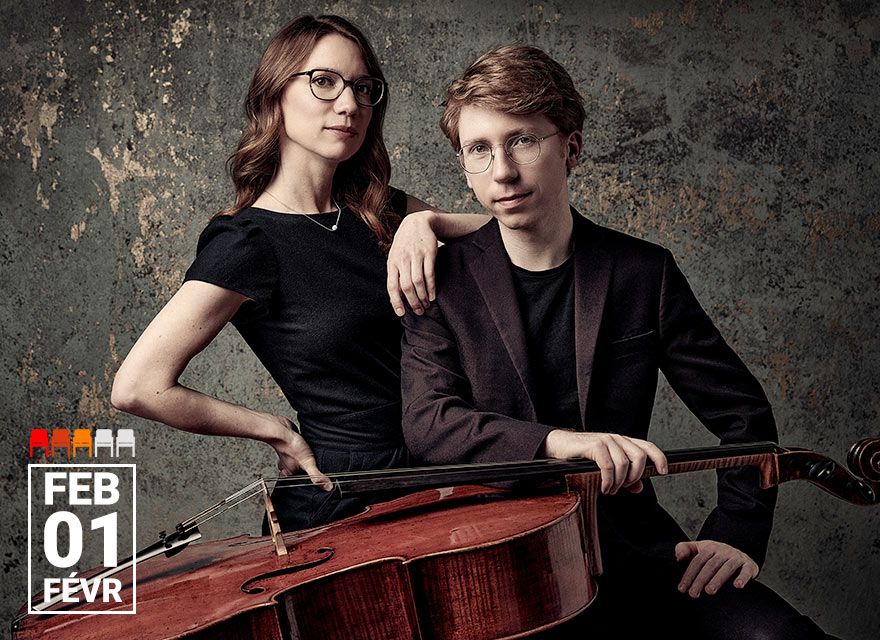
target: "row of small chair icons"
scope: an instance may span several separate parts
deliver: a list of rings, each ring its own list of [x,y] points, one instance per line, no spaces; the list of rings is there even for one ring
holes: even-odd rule
[[[133,429],[119,429],[115,440],[111,429],[97,429],[93,440],[90,429],[75,429],[72,441],[69,429],[52,429],[51,443],[47,429],[32,429],[29,442],[31,458],[35,448],[44,448],[46,457],[54,457],[56,449],[66,449],[68,457],[76,457],[77,448],[88,448],[89,456],[92,457],[94,447],[94,455],[97,456],[99,448],[110,448],[110,456],[117,457],[122,448],[130,448],[131,456],[135,458],[135,441]]]

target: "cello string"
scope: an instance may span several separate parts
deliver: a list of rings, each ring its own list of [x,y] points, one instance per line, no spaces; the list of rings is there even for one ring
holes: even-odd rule
[[[324,474],[337,485],[343,485],[374,477],[392,479],[399,477],[415,479],[431,478],[451,471],[465,474],[476,473],[489,469],[497,471],[518,471],[544,466],[548,467],[548,472],[552,472],[553,463],[567,463],[562,459],[554,459],[546,460],[540,459],[528,461],[505,463],[480,463],[468,465],[450,465],[442,466],[371,470],[351,472],[342,472],[334,474]],[[266,482],[274,481],[276,489],[297,488],[314,484],[309,476],[299,474],[294,476],[285,476],[265,477]]]
[[[565,459],[539,459],[534,460],[502,463],[477,463],[393,469],[370,470],[332,474],[325,474],[339,489],[342,485],[372,477],[391,479],[402,477],[412,479],[431,478],[450,471],[467,474],[489,469],[493,471],[505,471],[509,472],[546,466],[549,474],[554,466],[571,462]],[[282,489],[303,487],[314,484],[307,475],[279,476],[259,479],[178,525],[185,529],[208,521],[243,502],[263,493],[262,484],[266,480],[275,482],[274,488]],[[723,445],[711,449],[738,448],[733,445]],[[771,443],[756,443],[752,446],[762,445],[777,446]],[[668,452],[670,454],[698,450],[687,450]],[[742,454],[732,454],[731,458],[742,457]]]
[[[233,505],[222,508],[231,502],[238,499],[238,497],[247,492],[253,490],[261,485],[261,480],[257,480],[240,489],[208,508],[192,516],[179,524],[185,529],[197,526],[215,516],[200,520],[200,518],[218,510],[223,509],[218,513],[223,513],[229,508],[238,504],[243,500],[240,500]],[[250,499],[253,495],[251,492],[244,500]],[[256,492],[261,492],[261,489]]]
[[[463,472],[465,473],[488,469],[499,471],[528,469],[534,467],[546,466],[551,470],[554,465],[562,465],[570,463],[575,460],[586,461],[586,458],[566,459],[545,458],[522,461],[457,464],[388,469],[381,469],[323,474],[332,480],[337,479],[340,483],[372,476],[382,476],[390,478],[397,476],[406,476],[412,478],[428,477],[447,471]],[[707,451],[732,451],[729,455],[720,457],[733,459],[745,456],[777,452],[779,446],[771,442],[757,442],[746,444],[730,444],[699,448],[666,451],[667,456],[698,453],[702,454]],[[267,477],[266,480],[280,482],[285,486],[297,486],[311,484],[311,480],[303,474],[292,476],[283,476]],[[675,461],[679,463],[699,461],[682,459]],[[743,447],[750,450],[742,453]],[[291,479],[296,479],[296,482],[286,482]],[[712,455],[712,460],[720,459]]]
[[[555,460],[533,460],[510,463],[480,463],[468,465],[452,465],[384,470],[370,470],[358,472],[345,472],[337,474],[327,474],[328,478],[335,479],[335,485],[350,483],[371,476],[385,476],[404,475],[411,478],[429,478],[441,472],[453,471],[469,471],[476,472],[489,467],[513,471],[538,466],[534,463],[551,463]],[[313,484],[308,476],[295,477],[287,476],[279,476],[255,481],[230,495],[211,507],[181,523],[184,529],[200,526],[242,503],[262,494],[262,481],[276,481],[275,487],[283,489],[303,487]]]
[[[233,508],[244,502],[262,494],[262,489],[260,488],[230,504],[228,504],[225,508],[198,521],[194,526],[200,526],[205,523]]]
[[[391,469],[384,469],[324,474],[339,486],[373,477],[391,480],[398,478],[419,479],[435,477],[446,472],[454,472],[466,475],[486,470],[512,472],[544,467],[550,475],[553,471],[553,467],[572,463],[571,459],[537,459],[533,460],[499,463],[479,463]],[[294,476],[279,476],[266,478],[267,481],[275,481],[275,487],[281,489],[302,487],[314,484],[310,478],[302,473]],[[736,448],[740,445],[723,445],[712,449]],[[732,454],[729,459],[743,458],[743,454]],[[755,443],[755,445],[765,445],[769,443]],[[669,454],[680,453],[671,450]],[[580,462],[587,460],[579,457]],[[650,462],[648,466],[653,466]]]
[[[328,478],[342,483],[356,481],[364,479],[403,476],[417,478],[430,477],[450,472],[478,472],[486,468],[481,466],[470,467],[466,466],[451,466],[449,467],[403,468],[331,473],[325,474]],[[267,481],[273,480],[284,484],[288,480],[305,480],[311,482],[308,476],[301,474],[290,476],[265,477]],[[518,470],[528,468],[535,465],[510,463],[512,464],[502,467],[493,465],[489,468],[496,470]]]

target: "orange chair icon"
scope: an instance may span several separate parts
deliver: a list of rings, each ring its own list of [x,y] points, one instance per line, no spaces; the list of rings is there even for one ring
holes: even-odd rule
[[[68,429],[54,429],[52,433],[51,446],[52,455],[54,458],[56,448],[65,448],[67,451],[67,456],[70,457],[71,453],[71,443],[69,431]]]
[[[49,444],[48,429],[32,429],[29,441],[30,453],[30,457],[33,457],[33,452],[34,448],[44,447],[46,457],[49,457]]]
[[[73,457],[76,457],[76,450],[79,448],[87,447],[89,452],[89,456],[92,457],[92,440],[91,431],[88,429],[75,429],[72,443]]]

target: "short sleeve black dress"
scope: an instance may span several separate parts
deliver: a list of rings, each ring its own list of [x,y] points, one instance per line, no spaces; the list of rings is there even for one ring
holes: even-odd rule
[[[337,231],[328,230],[336,222],[337,212],[307,215],[287,214],[251,207],[233,216],[220,216],[211,221],[199,237],[196,259],[185,275],[185,280],[202,280],[248,296],[231,321],[280,387],[297,414],[302,435],[314,451],[319,468],[326,473],[400,467],[411,464],[401,433],[400,360],[401,326],[386,296],[386,256],[379,250],[376,237],[348,207],[342,208]],[[366,505],[365,499],[348,498],[309,487],[292,490],[275,489],[273,499],[283,530],[307,528],[356,513]],[[390,189],[391,209],[403,216],[407,199],[403,192]]]

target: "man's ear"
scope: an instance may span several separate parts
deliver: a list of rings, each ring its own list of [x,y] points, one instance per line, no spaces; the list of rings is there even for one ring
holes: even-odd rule
[[[472,190],[473,190],[473,186],[472,186],[470,178],[470,174],[466,172],[463,172],[466,178],[466,180],[468,187]]]
[[[574,131],[568,136],[566,151],[566,166],[568,171],[570,171],[577,165],[583,144],[582,135],[580,131]]]

